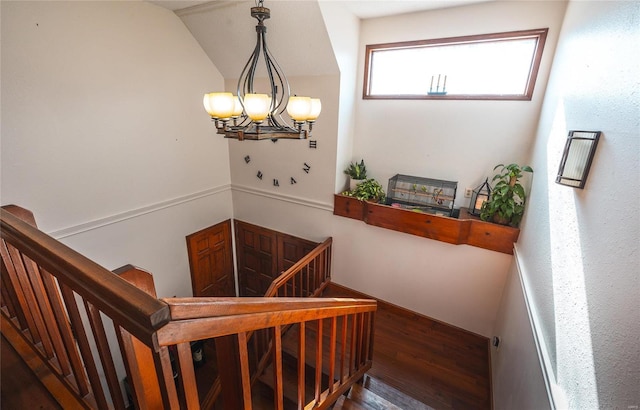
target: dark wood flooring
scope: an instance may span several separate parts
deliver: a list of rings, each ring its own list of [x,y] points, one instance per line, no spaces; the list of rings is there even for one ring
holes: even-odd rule
[[[375,333],[373,367],[368,373],[371,378],[364,387],[383,396],[391,391],[386,385],[426,405],[424,409],[492,409],[490,378],[489,339],[451,326],[385,302],[379,301],[375,319]],[[56,409],[61,408],[20,359],[9,343],[2,336],[0,382],[2,393],[0,405],[2,409]],[[215,354],[212,350],[212,344],[206,344],[207,364],[196,373],[210,373],[207,377],[199,378],[199,392],[206,392],[205,385],[211,384],[211,366],[215,367]],[[325,297],[344,297],[367,298],[363,294],[332,284],[325,292]],[[410,405],[411,410],[422,408]],[[393,398],[386,397],[393,403]]]
[[[375,319],[375,332],[373,366],[368,375],[436,409],[492,409],[489,342],[487,338],[443,323],[385,302],[379,301]],[[324,295],[328,297],[344,297],[364,298],[368,296],[331,283]]]

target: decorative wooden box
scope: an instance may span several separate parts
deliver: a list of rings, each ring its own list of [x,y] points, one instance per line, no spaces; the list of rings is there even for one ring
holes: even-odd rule
[[[389,180],[386,204],[395,207],[428,213],[443,216],[452,216],[455,197],[457,189],[457,182],[397,174]]]

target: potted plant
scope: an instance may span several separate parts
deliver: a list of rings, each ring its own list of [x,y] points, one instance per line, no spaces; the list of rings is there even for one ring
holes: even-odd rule
[[[363,201],[378,202],[382,202],[385,200],[386,196],[385,192],[381,184],[375,179],[371,178],[372,179],[367,179],[357,184],[356,188],[350,191],[343,192],[343,195],[353,197]]]
[[[343,172],[350,177],[350,190],[354,190],[357,184],[360,183],[367,178],[366,171],[366,167],[362,158],[359,164],[356,160],[356,162],[351,162],[348,167]]]
[[[500,172],[493,177],[492,182],[497,181],[494,186],[489,199],[483,203],[480,213],[480,218],[485,221],[489,221],[504,225],[509,225],[514,227],[518,226],[524,214],[525,194],[523,186],[519,183],[519,179],[523,176],[522,172],[533,172],[532,168],[528,166],[521,166],[517,164],[510,164],[508,165],[500,164],[494,167],[494,171],[500,168]]]

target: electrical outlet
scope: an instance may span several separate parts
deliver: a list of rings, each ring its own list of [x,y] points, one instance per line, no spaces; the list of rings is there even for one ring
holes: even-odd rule
[[[464,195],[466,198],[470,198],[472,194],[472,190],[474,189],[471,188],[466,188],[465,191]]]

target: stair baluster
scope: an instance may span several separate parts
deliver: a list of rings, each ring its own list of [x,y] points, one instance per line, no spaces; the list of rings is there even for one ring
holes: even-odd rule
[[[151,274],[129,265],[112,273],[38,230],[31,213],[18,207],[3,207],[0,214],[2,277],[1,305],[3,333],[10,331],[27,342],[59,381],[60,388],[67,390],[76,401],[71,407],[125,409],[124,401],[112,358],[119,353],[110,349],[102,315],[112,320],[137,408],[198,409],[202,405],[213,406],[216,392],[221,391],[226,408],[252,409],[252,382],[271,361],[274,365],[275,409],[284,409],[285,383],[283,377],[283,333],[298,329],[298,392],[293,399],[299,409],[327,409],[371,368],[371,354],[365,351],[373,335],[372,320],[367,319],[376,309],[376,301],[361,299],[317,298],[330,281],[331,237],[274,281],[265,298],[177,298],[157,299]],[[190,343],[205,339],[215,339],[220,348],[217,365],[225,364],[223,375],[201,404],[199,400]],[[306,355],[314,353],[316,370],[313,399],[309,401],[305,394]],[[310,339],[306,334],[314,325],[317,331],[315,352],[311,352]],[[103,389],[96,364],[101,364],[107,380],[107,389]],[[325,351],[323,329],[326,320],[331,347]],[[336,360],[340,363],[340,378],[334,381]],[[328,371],[328,383],[323,384],[323,363]],[[234,354],[220,355],[225,346]],[[92,342],[97,348],[97,358],[91,350]],[[338,320],[343,334],[337,336]],[[339,339],[343,342],[339,350],[335,345]],[[345,366],[349,368],[347,377],[343,374]],[[85,329],[85,317],[90,325]]]

